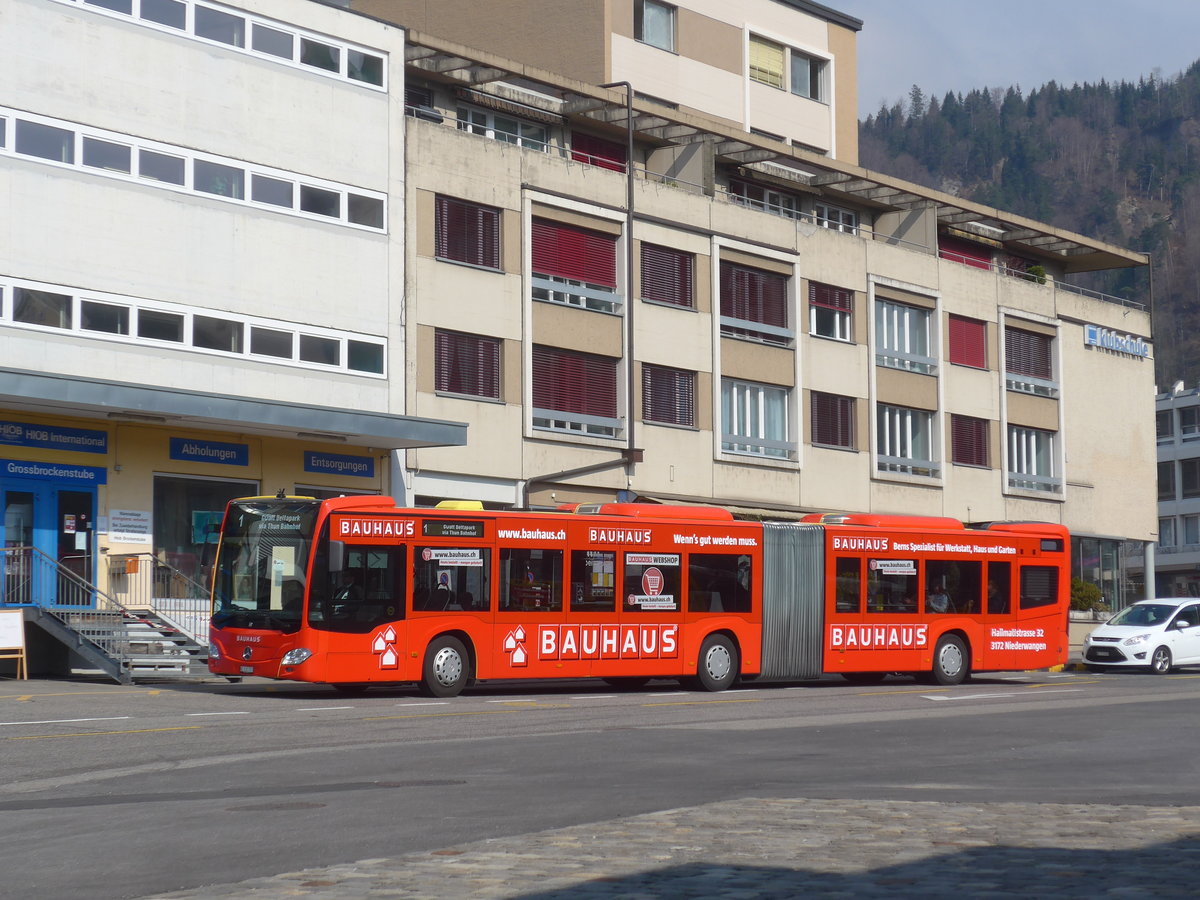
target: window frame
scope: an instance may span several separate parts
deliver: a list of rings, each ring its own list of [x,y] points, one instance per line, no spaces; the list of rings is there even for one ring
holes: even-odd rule
[[[1178,490],[1175,460],[1165,460],[1157,462],[1157,501],[1173,501],[1177,499]]]
[[[794,346],[796,332],[790,326],[790,276],[723,259],[719,265],[719,293],[720,331],[723,336],[786,347]]]
[[[639,281],[640,299],[644,302],[653,302],[695,310],[695,254],[674,248],[642,241],[640,251]]]
[[[724,376],[721,387],[721,452],[761,458],[773,461],[789,462],[796,458],[797,448],[792,436],[791,388],[755,382]]]
[[[671,53],[676,53],[677,31],[677,7],[657,0],[634,0],[634,39],[639,42]],[[669,32],[664,43],[652,38],[658,35],[648,35],[646,25],[646,8],[656,9],[668,17],[667,28]]]
[[[492,271],[501,271],[502,260],[501,243],[503,216],[499,208],[438,193],[435,197],[434,231],[435,259]]]
[[[933,411],[879,403],[876,408],[876,465],[878,472],[935,478],[941,476],[941,464],[933,457],[936,446],[936,419]]]
[[[990,419],[955,414],[951,414],[951,462],[956,465],[984,468],[990,468]]]
[[[853,319],[855,298],[853,290],[809,280],[809,331],[810,335],[848,343],[854,343]]]
[[[810,395],[810,415],[811,443],[815,446],[845,450],[857,450],[856,398],[848,396],[812,391]]]
[[[436,393],[498,401],[502,399],[502,366],[503,340],[499,338],[444,329],[434,329],[434,384]],[[453,362],[453,368],[447,368]]]
[[[530,415],[533,429],[612,439],[620,438],[625,430],[621,416],[619,372],[621,359],[544,345],[532,346],[530,375],[531,393]]]
[[[1010,424],[1008,428],[1008,451],[1006,481],[1008,488],[1043,493],[1061,494],[1063,486],[1057,458],[1058,444],[1056,432],[1025,426]]]
[[[1052,398],[1060,396],[1055,355],[1057,337],[1006,323],[1004,328],[1005,342],[1005,376],[1006,390]]]
[[[934,346],[934,310],[878,296],[875,301],[875,363],[882,367],[935,376],[938,372],[938,361],[932,353]]]
[[[987,321],[954,314],[949,314],[947,318],[948,361],[953,364],[987,371]]]
[[[696,373],[692,371],[642,362],[642,422],[693,429],[696,425]]]
[[[558,303],[592,311],[616,315],[623,314],[625,297],[620,293],[620,276],[618,254],[619,237],[606,232],[574,225],[541,216],[533,216],[530,225],[530,272],[531,300]]]

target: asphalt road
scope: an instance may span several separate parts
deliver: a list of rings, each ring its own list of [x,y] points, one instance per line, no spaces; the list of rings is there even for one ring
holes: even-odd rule
[[[716,694],[682,692],[666,681],[632,693],[615,693],[599,682],[481,687],[451,701],[429,701],[406,689],[347,697],[321,687],[266,682],[124,687],[88,682],[0,681],[0,898],[131,898],[324,866],[750,797],[850,801],[921,801],[1200,806],[1198,769],[1200,673],[1170,675],[1042,673],[982,677],[960,687],[936,688],[897,678],[867,688],[832,679],[792,686],[765,686]]]

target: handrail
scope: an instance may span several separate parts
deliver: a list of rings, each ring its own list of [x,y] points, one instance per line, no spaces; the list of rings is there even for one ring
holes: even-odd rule
[[[210,604],[208,587],[185,572],[149,552],[127,554],[111,554],[107,557],[109,590],[128,608],[149,610],[186,635],[201,644],[206,643]]]

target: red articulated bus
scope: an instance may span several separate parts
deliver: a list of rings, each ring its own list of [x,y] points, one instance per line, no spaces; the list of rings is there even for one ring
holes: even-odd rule
[[[209,668],[213,673],[323,683],[348,691],[375,684],[416,683],[427,696],[452,697],[477,680],[598,677],[626,687],[665,677],[716,692],[741,679],[798,681],[838,672],[851,681],[876,681],[891,673],[911,673],[942,684],[960,684],[971,672],[1046,668],[1066,662],[1069,562],[1067,529],[1051,524],[1005,523],[975,530],[953,519],[878,515],[810,516],[799,522],[745,522],[718,508],[606,503],[547,513],[398,507],[386,496],[318,500],[296,496],[232,500],[224,517],[213,578]]]

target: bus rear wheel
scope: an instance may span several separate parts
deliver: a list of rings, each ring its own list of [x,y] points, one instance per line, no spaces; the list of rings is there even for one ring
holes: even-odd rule
[[[962,639],[955,635],[945,635],[938,641],[934,654],[932,672],[933,680],[940,685],[958,685],[965,681],[969,673],[969,657],[967,649]]]
[[[451,636],[443,636],[434,640],[428,647],[423,664],[423,677],[418,686],[420,693],[425,696],[442,698],[457,696],[464,688],[470,679],[468,654],[461,641]]]
[[[696,682],[704,691],[717,692],[725,690],[731,686],[737,678],[739,669],[739,657],[737,649],[728,636],[721,634],[715,634],[707,637],[702,644],[698,659]]]

